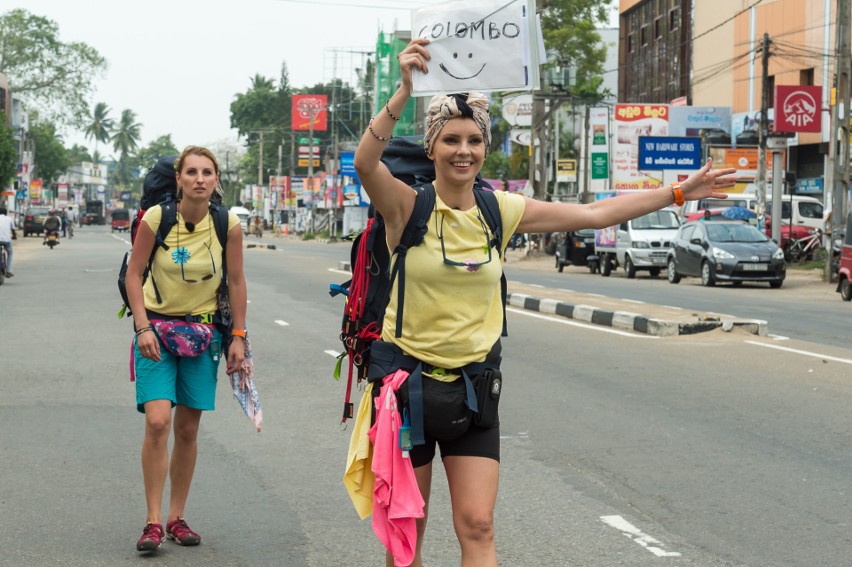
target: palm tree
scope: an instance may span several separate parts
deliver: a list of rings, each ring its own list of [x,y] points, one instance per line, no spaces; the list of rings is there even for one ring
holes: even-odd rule
[[[119,153],[119,160],[114,175],[119,185],[128,185],[130,182],[130,169],[128,161],[128,155],[132,153],[138,148],[138,144],[140,137],[141,124],[136,121],[135,113],[132,110],[126,109],[122,111],[119,123],[111,139],[115,151]]]
[[[141,124],[136,122],[136,118],[135,114],[132,110],[126,109],[122,111],[119,123],[111,139],[114,148],[120,155],[122,159],[137,149],[140,135]]]
[[[114,124],[113,119],[109,117],[110,110],[106,103],[100,102],[95,105],[94,109],[89,115],[90,122],[85,129],[85,134],[86,138],[92,138],[95,142],[95,147],[94,154],[98,160],[98,142],[106,143],[110,138]]]

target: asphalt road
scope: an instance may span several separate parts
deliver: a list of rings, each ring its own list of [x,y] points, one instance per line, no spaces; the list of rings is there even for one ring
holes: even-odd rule
[[[512,309],[504,349],[505,396],[501,408],[502,458],[496,525],[501,566],[629,566],[663,565],[846,566],[851,550],[848,488],[852,482],[849,398],[852,352],[841,345],[717,333],[659,339]],[[117,267],[127,244],[101,227],[86,227],[51,252],[32,238],[16,242],[16,275],[0,288],[0,565],[130,565],[140,563],[134,545],[145,519],[139,458],[144,418],[135,412],[133,386],[128,380],[127,355],[132,334],[129,320],[118,321]],[[264,432],[257,434],[237,406],[222,378],[215,411],[202,420],[199,462],[186,516],[205,541],[196,549],[165,543],[159,554],[167,564],[323,566],[337,564],[382,564],[382,550],[367,521],[357,519],[341,481],[349,434],[338,429],[344,387],[332,379],[342,301],[326,294],[328,283],[347,279],[334,268],[349,252],[345,246],[277,240],[277,249],[251,248],[245,253],[250,292],[249,320],[265,417]],[[427,564],[440,567],[459,564],[441,469],[437,467],[426,547]]]

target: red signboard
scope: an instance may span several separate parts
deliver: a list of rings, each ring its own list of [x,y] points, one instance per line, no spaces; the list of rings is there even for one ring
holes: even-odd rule
[[[796,86],[776,85],[775,90],[775,121],[774,130],[781,132],[821,132],[821,108],[822,86]]]
[[[295,132],[299,130],[306,131],[310,130],[317,131],[327,131],[327,95],[302,94],[304,95],[292,95],[292,128]]]

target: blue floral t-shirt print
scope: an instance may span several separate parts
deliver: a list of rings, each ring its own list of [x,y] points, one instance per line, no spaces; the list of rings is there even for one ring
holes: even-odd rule
[[[171,256],[174,262],[178,265],[182,266],[187,263],[191,255],[188,249],[184,247],[178,247],[172,252]]]

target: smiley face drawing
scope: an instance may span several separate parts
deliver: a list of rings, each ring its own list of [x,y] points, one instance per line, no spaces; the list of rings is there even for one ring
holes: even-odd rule
[[[449,71],[446,65],[443,62],[438,64],[442,71],[451,77],[458,80],[466,80],[474,78],[478,76],[483,70],[486,66],[485,62],[480,66],[479,70],[472,74],[467,76],[460,76]],[[453,59],[457,60],[459,57],[459,52],[453,52]],[[472,59],[474,53],[470,52],[466,54],[468,59]]]

